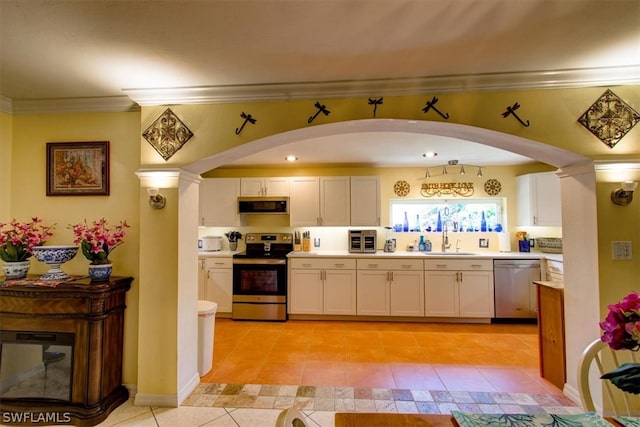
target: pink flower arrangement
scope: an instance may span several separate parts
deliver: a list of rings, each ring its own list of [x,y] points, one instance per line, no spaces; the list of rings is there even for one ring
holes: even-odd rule
[[[112,227],[108,225],[107,220],[103,218],[92,222],[92,225],[88,225],[86,220],[82,223],[71,225],[74,236],[73,244],[80,244],[83,255],[90,261],[92,265],[110,263],[108,256],[115,248],[124,243],[125,229],[129,227],[126,221],[122,221],[118,224]]]
[[[622,301],[608,306],[609,312],[604,321],[599,324],[601,328],[604,332],[601,338],[611,349],[636,351],[640,350],[640,294],[634,291],[625,297]],[[626,392],[636,394],[640,394],[640,363],[623,363],[616,369],[601,376],[601,378],[609,380],[617,387]]]
[[[604,332],[601,338],[603,342],[607,343],[611,348],[617,350],[626,349],[636,351],[640,349],[640,294],[634,291],[625,297],[622,301],[608,306],[609,312],[604,321],[599,324],[601,328]]]
[[[24,223],[14,220],[8,223],[0,223],[0,258],[6,262],[17,262],[24,261],[31,257],[33,247],[42,245],[48,237],[54,234],[50,231],[54,226],[44,226],[41,219],[37,217],[33,217],[31,222]]]

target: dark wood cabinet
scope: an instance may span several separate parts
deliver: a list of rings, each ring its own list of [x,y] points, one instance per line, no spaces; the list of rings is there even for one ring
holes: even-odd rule
[[[535,282],[537,289],[539,349],[541,376],[562,390],[566,381],[566,362],[564,316],[564,300],[563,287],[549,282]]]
[[[71,424],[81,426],[93,426],[104,420],[112,410],[128,399],[128,391],[122,384],[123,336],[126,292],[130,289],[132,277],[113,277],[107,282],[91,282],[89,278],[81,278],[62,283],[55,287],[21,285],[9,286],[5,283],[0,289],[0,327],[4,336],[49,336],[60,335],[73,336],[70,363],[70,384],[69,397],[65,399],[6,397],[0,401],[1,422],[14,425]],[[10,345],[6,340],[1,345]],[[45,353],[42,349],[43,361]]]

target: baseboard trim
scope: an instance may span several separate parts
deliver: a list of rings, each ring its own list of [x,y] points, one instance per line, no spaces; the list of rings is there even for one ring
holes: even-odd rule
[[[576,388],[572,386],[567,383],[566,382],[563,388],[563,394],[577,404],[577,405],[582,406],[581,400],[579,392]]]
[[[178,403],[177,394],[155,394],[137,393],[134,399],[134,406],[162,407],[179,407]]]
[[[177,394],[153,394],[137,393],[137,386],[126,386],[130,392],[130,396],[134,396],[134,406],[167,407],[177,407],[193,392],[200,382],[199,373],[195,373],[181,389]]]
[[[200,378],[197,372],[196,372],[183,388],[179,391],[178,398],[178,404],[180,404],[193,392],[200,382]]]

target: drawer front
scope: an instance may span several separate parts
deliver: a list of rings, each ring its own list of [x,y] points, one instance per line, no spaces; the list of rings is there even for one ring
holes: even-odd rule
[[[231,257],[208,257],[204,258],[205,262],[205,268],[210,269],[210,268],[231,269],[233,264],[233,261]]]
[[[349,270],[354,270],[356,267],[356,259],[340,258],[292,258],[288,260],[292,269],[321,269],[342,270],[340,269]]]
[[[398,271],[403,270],[424,270],[424,261],[421,259],[389,259],[367,258],[357,259],[357,270],[394,270]]]
[[[425,270],[464,270],[493,271],[493,261],[490,259],[435,259],[431,260],[425,260]]]

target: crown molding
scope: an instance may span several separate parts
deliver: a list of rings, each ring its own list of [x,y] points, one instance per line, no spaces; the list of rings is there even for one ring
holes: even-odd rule
[[[13,114],[44,114],[67,113],[98,112],[118,112],[139,111],[140,107],[127,96],[116,96],[112,97],[71,98],[51,99],[17,100],[18,99],[11,100]]]
[[[22,100],[0,97],[0,111],[16,114],[45,114],[58,113],[139,111],[140,106],[192,104],[209,104],[239,102],[284,101],[304,99],[418,95],[428,93],[460,93],[464,92],[575,88],[586,87],[632,85],[640,84],[640,65],[636,66],[591,68],[499,73],[469,74],[393,79],[356,80],[238,85],[159,88],[136,88],[122,89],[127,96]]]
[[[208,104],[237,102],[282,101],[302,99],[413,95],[428,93],[455,93],[477,91],[491,91],[570,88],[618,85],[640,84],[640,66],[616,67],[518,72],[439,76],[397,79],[356,80],[323,82],[280,83],[270,84],[188,87],[122,89],[125,93],[139,105],[144,106],[180,104]]]

